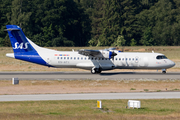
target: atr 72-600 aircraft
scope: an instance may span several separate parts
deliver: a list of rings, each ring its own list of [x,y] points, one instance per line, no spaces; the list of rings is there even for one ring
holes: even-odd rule
[[[142,53],[124,52],[118,51],[112,48],[113,49],[97,50],[91,50],[83,49],[76,51],[78,52],[72,51],[58,51],[40,47],[38,46],[26,37],[20,27],[15,25],[6,25],[6,31],[8,32],[11,43],[14,53],[7,53],[6,56],[9,57],[34,63],[39,64],[50,67],[65,68],[79,68],[91,70],[91,74],[100,73],[104,70],[121,69],[162,69],[162,73],[166,73],[166,69],[172,67],[176,64],[174,62],[170,60],[164,55],[160,53]]]

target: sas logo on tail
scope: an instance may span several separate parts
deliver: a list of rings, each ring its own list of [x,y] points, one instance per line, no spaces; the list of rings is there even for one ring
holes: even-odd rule
[[[19,44],[19,42],[16,42],[15,45],[16,46],[12,48],[15,49],[27,49],[28,47],[29,42],[28,44],[28,42]]]

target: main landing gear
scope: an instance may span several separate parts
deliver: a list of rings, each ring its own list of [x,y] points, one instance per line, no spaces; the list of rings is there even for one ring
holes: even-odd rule
[[[166,69],[162,69],[162,73],[165,74],[166,73]]]
[[[102,69],[101,71],[101,68],[92,68],[91,71],[92,74],[101,73]]]

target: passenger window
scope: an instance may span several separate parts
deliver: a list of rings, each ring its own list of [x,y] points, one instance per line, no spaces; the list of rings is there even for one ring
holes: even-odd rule
[[[93,56],[91,59],[93,60]]]
[[[72,57],[71,58],[72,60]]]
[[[97,58],[94,59],[97,60]]]
[[[69,59],[69,57],[66,58]]]
[[[101,58],[98,59],[101,60]]]
[[[84,59],[86,60],[86,56]]]
[[[134,61],[134,58],[131,59]]]
[[[59,59],[59,57],[56,58]]]
[[[131,58],[128,59],[131,60]]]
[[[77,59],[79,60],[79,56]]]
[[[124,58],[121,59],[124,61]]]
[[[101,59],[104,60],[104,58]]]
[[[63,58],[66,59],[66,57]]]
[[[83,60],[83,57],[81,57],[81,60]]]
[[[127,62],[127,57],[126,60]]]
[[[74,60],[76,60],[76,57],[74,57]]]
[[[90,57],[88,57],[88,60],[90,60]]]
[[[117,58],[116,59],[117,61]]]
[[[121,60],[121,58],[118,59]]]
[[[60,58],[63,59],[63,57]]]

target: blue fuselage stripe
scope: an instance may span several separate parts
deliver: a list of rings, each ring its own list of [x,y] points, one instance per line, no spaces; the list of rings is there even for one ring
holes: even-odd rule
[[[37,52],[25,52],[23,53],[16,53],[14,54],[16,59],[24,60],[25,61],[32,62],[38,64],[44,65],[47,66],[51,66],[45,62],[39,55]]]

